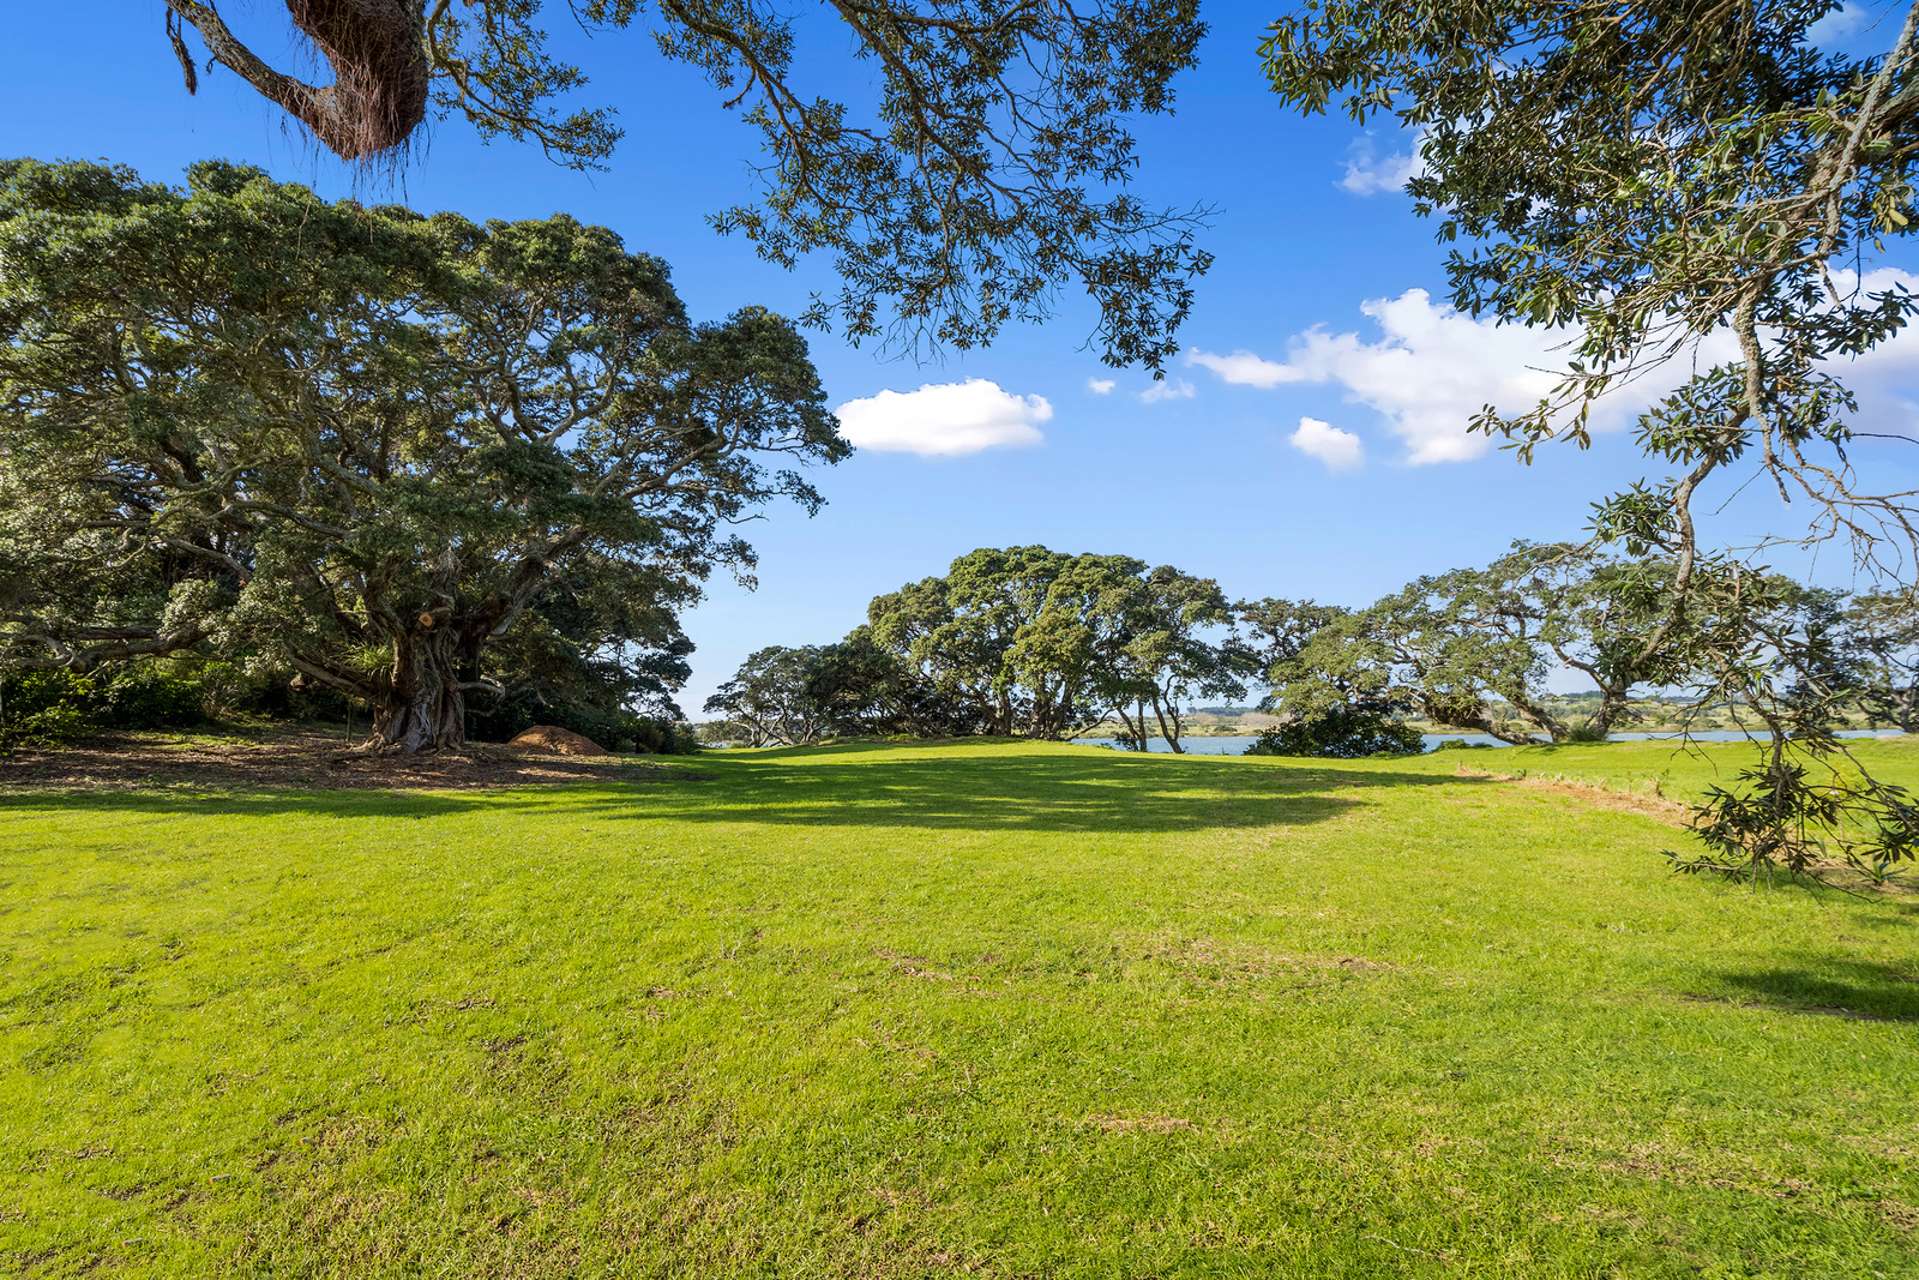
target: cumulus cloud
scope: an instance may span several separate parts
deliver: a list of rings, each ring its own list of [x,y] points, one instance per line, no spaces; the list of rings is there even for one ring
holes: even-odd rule
[[[1827,362],[1826,369],[1843,380],[1856,395],[1860,406],[1854,422],[1866,429],[1911,436],[1919,426],[1919,406],[1914,399],[1919,383],[1919,330],[1910,324],[1891,339],[1854,358]],[[1895,268],[1879,268],[1855,278],[1859,295],[1884,293],[1898,288],[1919,295],[1919,275]],[[1835,284],[1844,294],[1855,288],[1853,273],[1835,272]],[[1728,350],[1720,359],[1737,358],[1728,341]]]
[[[1229,384],[1266,388],[1302,380],[1304,375],[1287,364],[1266,359],[1248,350],[1240,349],[1224,355],[1212,353],[1196,348],[1189,348],[1185,354],[1186,363],[1207,369]]]
[[[1192,383],[1183,379],[1168,378],[1155,381],[1139,393],[1139,399],[1144,403],[1149,404],[1172,400],[1191,399],[1196,393],[1196,389]]]
[[[1089,377],[1086,382],[1086,389],[1094,395],[1105,396],[1110,394],[1116,387],[1116,379],[1106,378]]]
[[[836,409],[843,435],[858,448],[884,452],[905,452],[928,456],[960,456],[994,448],[1034,446],[1044,439],[1038,426],[1053,417],[1053,407],[1044,396],[1008,393],[993,381],[975,378],[956,383],[926,384],[911,392],[884,390],[872,396],[849,401]]]
[[[1507,415],[1529,409],[1556,386],[1571,357],[1575,331],[1496,324],[1435,302],[1425,290],[1411,289],[1396,297],[1366,301],[1359,310],[1373,323],[1373,332],[1335,332],[1319,326],[1294,336],[1282,362],[1242,350],[1225,357],[1191,349],[1186,363],[1210,370],[1224,381],[1265,389],[1294,384],[1337,386],[1349,401],[1374,409],[1414,464],[1465,461],[1486,454],[1495,441],[1467,430],[1470,422],[1487,404]],[[1919,328],[1909,328],[1867,354],[1828,366],[1858,394],[1860,410],[1853,420],[1864,429],[1910,434],[1919,419],[1913,400],[1914,373],[1919,372]],[[1609,394],[1595,405],[1591,421],[1597,431],[1620,427],[1699,370],[1738,358],[1736,343],[1724,332],[1701,341],[1694,360],[1676,360]],[[1863,294],[1900,287],[1919,293],[1919,275],[1882,267],[1856,281]],[[1834,273],[1842,292],[1855,284],[1849,274]]]
[[[1312,417],[1301,417],[1298,427],[1288,439],[1292,447],[1324,464],[1330,471],[1356,470],[1363,462],[1363,443],[1357,435]]]
[[[1511,412],[1530,406],[1551,389],[1565,360],[1566,332],[1494,325],[1435,303],[1425,290],[1413,289],[1395,298],[1368,300],[1360,309],[1377,326],[1377,337],[1316,327],[1295,337],[1283,363],[1242,351],[1223,358],[1193,351],[1187,361],[1210,369],[1226,381],[1267,388],[1289,383],[1340,385],[1350,399],[1374,409],[1406,445],[1408,460],[1419,464],[1466,460],[1483,454],[1491,443],[1483,436],[1467,434],[1467,423],[1486,403]]]
[[[1345,172],[1338,185],[1352,194],[1366,196],[1400,191],[1421,169],[1419,150],[1424,137],[1423,131],[1414,131],[1406,151],[1382,150],[1370,132],[1355,140],[1348,149]]]

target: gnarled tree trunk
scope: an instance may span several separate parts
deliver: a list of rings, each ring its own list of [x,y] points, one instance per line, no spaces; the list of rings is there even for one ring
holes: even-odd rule
[[[459,636],[453,628],[442,626],[411,630],[393,639],[394,661],[374,700],[373,735],[368,744],[373,750],[403,754],[461,749],[466,742],[465,709]]]

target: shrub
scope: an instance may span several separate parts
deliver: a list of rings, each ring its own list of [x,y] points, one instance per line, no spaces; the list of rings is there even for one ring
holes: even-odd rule
[[[120,668],[103,681],[94,681],[97,715],[102,727],[129,729],[185,728],[205,722],[206,695],[198,672],[184,674],[150,664]]]
[[[1294,718],[1275,728],[1264,730],[1244,754],[1360,759],[1368,756],[1417,754],[1423,750],[1423,735],[1387,709],[1361,704],[1338,704],[1322,712]]]
[[[59,670],[35,670],[0,679],[0,754],[8,754],[23,747],[51,747],[77,738],[96,727],[98,694],[93,679]]]
[[[84,675],[61,669],[31,670],[0,679],[0,740],[10,749],[26,746],[55,746],[97,730],[178,728],[204,723],[207,697],[196,671],[148,661]]]

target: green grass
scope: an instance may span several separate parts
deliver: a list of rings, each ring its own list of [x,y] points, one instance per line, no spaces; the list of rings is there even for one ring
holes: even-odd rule
[[[1696,800],[1712,785],[1738,791],[1740,771],[1760,761],[1763,749],[1756,743],[1709,743],[1687,746],[1673,740],[1442,751],[1402,762],[1402,767],[1425,774],[1457,773],[1460,769],[1549,780],[1566,780],[1629,794],[1655,793],[1680,802]],[[1879,778],[1919,792],[1919,737],[1843,740],[1851,762],[1838,754],[1830,757],[1833,767],[1846,771],[1861,765]],[[1816,763],[1811,766],[1814,778],[1825,777]]]
[[[1674,878],[1658,856],[1679,834],[1650,818],[1451,771],[1492,754],[1330,766],[1260,759],[1131,757],[1085,748],[997,744],[721,754],[698,763],[705,780],[482,793],[95,794],[0,797],[0,1273],[822,1276],[1910,1276],[1919,1273],[1919,902]],[[1621,780],[1658,771],[1670,750],[1633,745],[1537,753]],[[1919,766],[1919,746],[1874,748]]]

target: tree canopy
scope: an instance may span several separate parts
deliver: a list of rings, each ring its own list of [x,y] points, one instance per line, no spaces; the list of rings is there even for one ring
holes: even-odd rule
[[[322,199],[249,168],[195,165],[184,190],[143,182],[124,168],[14,160],[0,168],[0,643],[7,662],[86,668],[106,659],[214,644],[371,702],[378,742],[403,751],[459,744],[466,692],[498,686],[487,655],[503,639],[532,645],[540,628],[570,633],[577,652],[651,635],[669,661],[652,674],[669,682],[682,639],[665,620],[717,565],[749,570],[752,553],[727,527],[777,497],[816,508],[820,495],[784,461],[830,463],[846,455],[803,341],[788,322],[757,308],[705,325],[689,321],[659,259],[627,251],[613,233],[565,218],[493,224]]]
[[[1910,234],[1919,138],[1919,5],[1896,14],[1881,52],[1861,57],[1819,48],[1810,30],[1839,0],[1763,0],[1746,6],[1655,0],[1621,6],[1596,0],[1499,0],[1471,6],[1308,0],[1272,26],[1261,50],[1270,83],[1286,103],[1311,114],[1338,104],[1355,121],[1391,116],[1415,136],[1419,169],[1406,185],[1420,215],[1437,217],[1455,304],[1472,315],[1568,331],[1567,365],[1555,388],[1530,410],[1504,415],[1489,407],[1473,425],[1505,440],[1525,459],[1554,439],[1587,446],[1594,402],[1625,384],[1657,378],[1672,388],[1637,419],[1638,445],[1661,472],[1597,503],[1595,537],[1671,562],[1672,589],[1638,646],[1692,671],[1700,697],[1735,697],[1761,714],[1774,734],[1759,803],[1710,828],[1743,851],[1724,865],[1804,865],[1813,846],[1853,847],[1858,815],[1833,806],[1842,791],[1864,800],[1885,840],[1874,862],[1911,856],[1915,815],[1901,794],[1842,764],[1843,745],[1809,715],[1811,687],[1834,687],[1824,629],[1780,624],[1784,589],[1755,558],[1768,544],[1842,541],[1866,573],[1909,588],[1919,548],[1911,491],[1887,469],[1856,466],[1856,455],[1881,424],[1862,421],[1847,366],[1904,330],[1919,304],[1898,273],[1878,270],[1887,241]],[[1703,494],[1731,495],[1755,479],[1804,511],[1804,523],[1746,549],[1702,547],[1694,511]]]
[[[770,648],[755,652],[706,707],[742,726],[755,742],[798,742],[827,734],[1000,735],[1056,739],[1074,735],[1112,714],[1124,721],[1127,744],[1142,748],[1155,730],[1178,752],[1187,711],[1195,697],[1243,697],[1248,661],[1230,631],[1231,612],[1216,582],[1123,556],[1059,553],[1042,546],[978,549],[953,561],[946,575],[927,578],[872,600],[866,624],[835,645]]]
[[[1671,564],[1657,559],[1629,562],[1575,544],[1520,544],[1488,566],[1423,577],[1361,610],[1346,611],[1272,600],[1241,607],[1256,633],[1281,637],[1267,643],[1267,678],[1274,691],[1268,705],[1295,717],[1320,718],[1336,708],[1376,715],[1416,714],[1443,726],[1475,730],[1512,743],[1602,738],[1626,720],[1634,693],[1679,683],[1693,674],[1682,662],[1691,654],[1675,639],[1649,649],[1646,643],[1670,606]],[[1584,676],[1598,695],[1584,721],[1570,721],[1547,692],[1554,670]]]
[[[550,6],[519,0],[286,0],[287,21],[331,70],[331,82],[317,85],[273,66],[228,25],[212,0],[166,0],[167,31],[191,92],[198,81],[191,32],[209,55],[299,122],[328,150],[353,161],[391,154],[414,139],[432,110],[464,117],[484,136],[533,141],[563,165],[603,165],[622,136],[609,109],[565,105],[587,82],[581,69],[551,55],[541,21],[548,15],[595,32],[644,30],[657,54],[695,67],[762,138],[761,198],[714,214],[715,227],[744,235],[764,257],[788,266],[814,250],[831,254],[841,283],[834,294],[815,298],[806,320],[840,325],[854,340],[884,334],[899,344],[933,343],[963,349],[989,341],[1009,319],[1045,319],[1057,286],[1077,281],[1098,309],[1097,341],[1109,362],[1159,365],[1179,349],[1174,333],[1192,305],[1192,282],[1211,262],[1193,240],[1204,211],[1151,206],[1129,191],[1136,160],[1130,117],[1171,111],[1174,75],[1191,66],[1203,31],[1194,1],[1078,5],[1069,0],[832,0],[827,7],[881,85],[869,115],[839,96],[810,96],[795,74],[796,21],[766,0],[574,0]]]
[[[1448,5],[1367,6],[1346,0],[1312,0],[1274,25],[1261,51],[1274,88],[1292,106],[1318,112],[1337,99],[1355,120],[1386,113],[1417,133],[1420,170],[1407,184],[1421,214],[1437,216],[1456,304],[1471,313],[1532,325],[1568,325],[1576,333],[1563,381],[1539,406],[1510,418],[1488,411],[1477,425],[1530,449],[1556,436],[1585,444],[1593,400],[1667,362],[1690,360],[1697,370],[1639,423],[1647,455],[1680,469],[1674,478],[1607,503],[1602,530],[1668,547],[1686,575],[1693,548],[1691,500],[1711,475],[1752,463],[1786,496],[1812,502],[1811,537],[1855,534],[1863,550],[1885,533],[1913,546],[1905,493],[1874,490],[1844,462],[1856,403],[1839,375],[1847,359],[1881,344],[1906,326],[1919,302],[1899,283],[1873,284],[1864,266],[1886,239],[1910,233],[1913,168],[1919,161],[1919,104],[1913,54],[1918,9],[1906,12],[1885,53],[1861,59],[1819,50],[1806,32],[1837,0],[1771,0],[1738,8],[1676,0],[1620,6],[1593,1],[1502,0],[1464,10]]]

